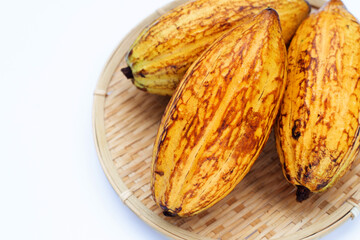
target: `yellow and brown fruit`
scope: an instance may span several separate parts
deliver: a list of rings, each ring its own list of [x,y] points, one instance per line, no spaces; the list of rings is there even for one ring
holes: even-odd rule
[[[168,105],[162,119],[154,146],[152,164],[152,190],[155,201],[164,211],[166,216],[190,216],[198,213],[210,207],[230,193],[248,172],[260,153],[269,136],[272,126],[277,114],[285,87],[286,77],[286,47],[282,37],[279,19],[275,9],[266,9],[249,21],[238,26],[224,35],[212,44],[188,70]]]
[[[241,24],[248,18],[257,14],[262,10],[268,7],[274,8],[278,13],[280,17],[283,36],[286,43],[288,43],[299,25],[308,15],[310,11],[310,7],[305,0],[197,0],[177,7],[155,21],[142,31],[131,47],[126,57],[128,68],[123,69],[124,74],[129,78],[133,78],[133,82],[138,88],[154,94],[167,95],[171,95],[174,91],[187,70],[206,48],[227,31],[236,26]]]
[[[297,198],[299,202],[306,199],[310,192],[320,192],[330,188],[349,169],[359,150],[360,74],[360,27],[358,22],[346,9],[340,0],[332,0],[328,4],[305,20],[298,29],[290,45],[288,52],[288,81],[275,131],[277,146],[285,177],[289,182],[298,187]]]

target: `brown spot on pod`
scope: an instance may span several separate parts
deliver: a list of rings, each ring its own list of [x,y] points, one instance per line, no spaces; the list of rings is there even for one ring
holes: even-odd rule
[[[162,171],[155,171],[155,173],[161,176],[165,175],[164,174],[164,172]]]
[[[147,92],[147,89],[145,87],[135,86],[140,90],[141,90],[145,92]]]
[[[324,180],[326,181],[322,181],[322,183],[321,183],[316,186],[316,190],[320,190],[326,186],[328,185],[329,181],[330,180]]]
[[[131,49],[128,54],[128,58],[129,57],[133,54],[133,49]]]
[[[292,130],[292,136],[295,140],[299,140],[298,139],[301,135],[300,131],[301,121],[298,119],[294,121],[294,124]]]
[[[145,70],[141,70],[139,73],[139,75],[143,78],[145,78],[146,71]]]
[[[283,163],[283,167],[285,174],[285,176],[288,181],[291,181],[291,176],[289,175],[287,166],[285,162]]]
[[[312,178],[312,176],[311,165],[309,166],[305,166],[305,172],[303,176],[303,178],[305,182],[309,182]]]
[[[300,180],[301,178],[301,177],[303,170],[302,166],[299,166],[299,168],[297,172],[297,179]]]

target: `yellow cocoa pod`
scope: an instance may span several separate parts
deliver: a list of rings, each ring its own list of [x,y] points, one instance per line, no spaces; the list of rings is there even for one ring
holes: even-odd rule
[[[332,0],[316,13],[312,14],[301,25],[297,31],[290,45],[288,52],[288,81],[275,131],[278,151],[284,175],[289,182],[298,187],[297,198],[299,202],[306,199],[310,192],[320,192],[330,188],[349,169],[359,150],[360,75],[360,27],[358,22],[346,9],[340,0]]]
[[[133,78],[133,82],[137,87],[150,93],[162,95],[172,95],[186,71],[190,66],[210,44],[230,29],[237,25],[241,24],[246,19],[257,14],[262,10],[268,7],[274,8],[278,13],[280,17],[283,36],[286,43],[290,42],[291,38],[300,24],[308,15],[310,11],[310,7],[305,0],[196,0],[177,7],[155,21],[142,31],[133,44],[126,57],[126,60],[129,67],[123,69],[124,74],[129,78]]]
[[[154,199],[167,216],[190,216],[210,207],[230,193],[248,172],[261,151],[268,138],[279,108],[281,99],[284,91],[286,78],[286,47],[281,34],[281,30],[278,16],[275,10],[268,8],[251,20],[233,29],[224,35],[208,48],[188,70],[170,101],[163,116],[154,146],[152,164],[152,190]]]

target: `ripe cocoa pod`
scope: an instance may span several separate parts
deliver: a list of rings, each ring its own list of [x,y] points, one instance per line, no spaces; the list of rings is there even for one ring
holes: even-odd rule
[[[283,37],[286,43],[290,42],[291,38],[300,24],[308,15],[310,11],[310,7],[305,0],[196,0],[177,7],[159,18],[150,25],[140,34],[131,47],[127,55],[126,60],[129,67],[122,70],[128,77],[133,79],[135,86],[150,93],[162,95],[172,95],[186,71],[190,66],[210,44],[230,29],[240,24],[248,18],[257,14],[262,10],[268,7],[274,8],[278,13],[280,17]]]
[[[286,76],[286,47],[282,37],[278,15],[274,9],[266,9],[250,21],[239,26],[224,35],[208,48],[190,68],[169,102],[161,122],[154,146],[152,165],[152,189],[154,199],[167,216],[190,216],[198,213],[213,205],[230,193],[248,172],[260,153],[269,136],[273,124],[278,111],[285,86]]]
[[[279,117],[276,126],[276,137],[277,147],[284,174],[288,181],[299,188],[297,196],[298,202],[306,199],[310,192],[321,192],[332,186],[348,170],[359,151],[360,71],[360,26],[358,22],[346,9],[340,0],[332,0],[328,4],[305,20],[298,29],[290,45],[288,52],[288,81]]]

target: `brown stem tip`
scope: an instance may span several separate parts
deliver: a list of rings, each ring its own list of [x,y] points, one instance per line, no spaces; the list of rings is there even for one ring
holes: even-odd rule
[[[160,204],[160,206],[163,211],[163,215],[169,217],[174,217],[178,216],[176,210],[175,212],[172,210],[171,210],[162,204]]]
[[[127,68],[122,68],[121,71],[126,77],[128,79],[133,79],[134,77],[132,71],[130,67],[125,67]]]
[[[163,210],[163,215],[169,217],[175,217],[178,215],[175,213],[173,213],[167,210],[165,210],[164,212]]]
[[[310,194],[310,190],[307,188],[303,186],[299,185],[297,185],[296,200],[299,202],[301,202],[309,198]]]

